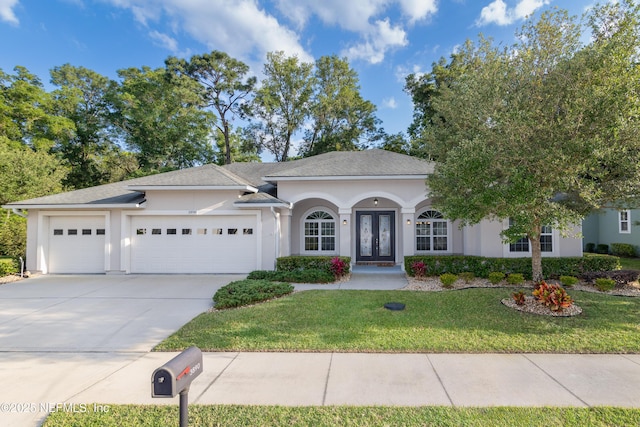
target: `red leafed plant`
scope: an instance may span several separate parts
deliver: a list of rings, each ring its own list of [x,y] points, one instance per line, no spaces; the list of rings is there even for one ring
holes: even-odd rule
[[[422,261],[416,261],[411,264],[411,268],[416,278],[421,278],[425,277],[427,268],[424,262]]]
[[[346,262],[340,258],[339,257],[335,257],[331,259],[331,264],[330,268],[336,280],[339,279],[345,274],[346,270]]]
[[[534,290],[532,293],[534,297],[544,305],[548,307],[553,311],[559,311],[569,307],[573,304],[573,300],[562,287],[556,284],[548,284],[543,281],[536,285]]]
[[[517,305],[524,305],[525,303],[525,293],[522,291],[518,291],[520,292],[514,292],[512,295],[512,296],[514,300]]]

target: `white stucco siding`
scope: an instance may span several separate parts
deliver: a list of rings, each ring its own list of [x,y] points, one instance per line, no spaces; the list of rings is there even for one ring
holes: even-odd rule
[[[426,198],[426,185],[422,179],[411,180],[405,179],[392,179],[386,180],[373,179],[369,180],[345,180],[297,181],[282,181],[278,183],[278,195],[280,199],[296,203],[301,200],[312,198],[324,199],[339,207],[351,207],[367,199],[388,199],[403,207],[413,207]]]
[[[149,190],[145,192],[146,197],[145,210],[154,211],[162,210],[173,211],[178,209],[186,211],[193,211],[223,209],[235,209],[232,204],[237,200],[240,193],[236,190],[225,191],[219,190],[202,190],[198,191],[194,190]]]

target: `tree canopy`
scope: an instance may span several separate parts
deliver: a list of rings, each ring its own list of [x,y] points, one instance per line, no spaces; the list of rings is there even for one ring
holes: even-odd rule
[[[640,182],[640,68],[637,63],[640,44],[638,9],[631,0],[592,8],[586,16],[586,27],[562,10],[543,13],[538,21],[529,20],[517,34],[518,43],[502,49],[483,37],[476,43],[469,41],[446,63],[435,64],[430,75],[411,88],[412,93],[426,95],[421,111],[414,115],[420,122],[413,132],[419,131],[436,163],[434,174],[426,180],[433,203],[449,218],[461,220],[461,224],[475,224],[486,218],[509,220],[510,226],[502,233],[505,239],[512,242],[526,236],[531,242],[533,276],[536,281],[542,278],[540,235],[543,227],[550,226],[566,233],[588,213],[605,205],[623,205],[636,198]],[[580,43],[590,36],[588,44]]]
[[[255,128],[254,134],[261,145],[274,155],[276,161],[284,161],[288,159],[294,134],[302,128],[309,114],[310,102],[314,87],[313,70],[313,64],[300,62],[296,56],[286,57],[283,52],[267,53],[267,61],[264,67],[265,78],[261,81],[261,86],[257,91],[254,101],[253,113],[259,124]]]
[[[169,76],[187,76],[200,84],[200,93],[202,106],[213,108],[217,115],[217,120],[215,125],[224,137],[225,145],[225,164],[232,163],[231,133],[232,129],[231,122],[236,116],[242,118],[249,114],[249,98],[253,92],[256,82],[256,77],[246,77],[250,68],[243,62],[231,57],[224,52],[212,51],[211,53],[193,56],[188,60],[171,57],[165,61]]]

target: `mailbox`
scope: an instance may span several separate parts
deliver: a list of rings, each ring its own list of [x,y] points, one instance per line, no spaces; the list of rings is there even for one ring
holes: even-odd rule
[[[152,398],[162,397],[171,398],[188,391],[190,384],[196,377],[202,373],[203,366],[202,351],[197,347],[194,346],[187,349],[153,372],[152,377]]]

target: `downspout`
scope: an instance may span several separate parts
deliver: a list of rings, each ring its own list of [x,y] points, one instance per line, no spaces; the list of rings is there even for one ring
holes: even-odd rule
[[[23,218],[27,218],[27,215],[22,212],[22,209],[16,208],[12,208],[12,212],[17,215]]]
[[[271,205],[270,210],[274,217],[275,223],[275,250],[274,269],[275,271],[277,259],[279,255],[280,251],[280,213],[275,211],[274,207]]]

